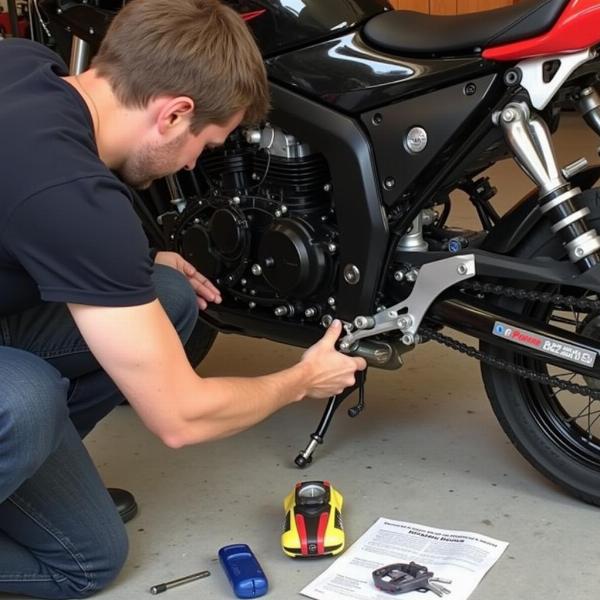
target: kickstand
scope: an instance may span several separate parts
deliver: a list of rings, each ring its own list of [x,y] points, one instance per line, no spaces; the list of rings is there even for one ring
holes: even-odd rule
[[[355,384],[337,395],[329,398],[327,405],[315,432],[311,434],[311,440],[304,451],[300,452],[295,459],[295,463],[299,468],[303,468],[312,462],[312,455],[318,445],[323,443],[325,435],[333,418],[334,414],[342,402],[356,390],[359,389],[359,398],[356,405],[348,409],[348,416],[355,417],[364,409],[364,387],[366,380],[366,370],[357,372]]]

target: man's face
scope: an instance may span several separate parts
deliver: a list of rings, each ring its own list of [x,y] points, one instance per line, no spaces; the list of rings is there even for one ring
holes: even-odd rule
[[[192,134],[188,129],[168,141],[150,143],[143,146],[129,156],[119,170],[119,174],[126,183],[137,189],[147,189],[153,181],[167,175],[173,174],[182,169],[193,169],[199,156],[206,147],[211,148],[222,145],[230,134],[239,124],[243,117],[243,112],[235,114],[225,125],[210,124],[206,126],[197,134]]]

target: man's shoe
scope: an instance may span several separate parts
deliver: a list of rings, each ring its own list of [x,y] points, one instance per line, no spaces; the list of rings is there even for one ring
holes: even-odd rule
[[[116,488],[106,488],[113,501],[124,524],[125,523],[132,519],[138,513],[138,507],[134,496],[128,491]]]

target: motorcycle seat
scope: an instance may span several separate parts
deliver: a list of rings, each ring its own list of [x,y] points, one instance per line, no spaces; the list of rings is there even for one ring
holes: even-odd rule
[[[367,43],[393,54],[408,55],[451,55],[471,53],[477,53],[486,48],[531,38],[550,30],[570,0],[525,0],[514,5],[477,13],[443,16],[400,10],[381,13],[367,22],[363,29],[363,37]]]

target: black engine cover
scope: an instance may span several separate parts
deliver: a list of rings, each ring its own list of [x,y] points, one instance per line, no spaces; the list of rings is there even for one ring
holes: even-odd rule
[[[308,223],[299,219],[280,219],[272,224],[270,228],[262,235],[258,250],[258,256],[259,262],[263,268],[263,275],[268,284],[281,295],[288,295],[302,297],[310,296],[320,285],[326,275],[327,260],[323,245],[315,242],[314,230]]]
[[[211,241],[209,233],[206,229],[198,225],[192,225],[185,233],[181,240],[181,246],[180,251],[183,257],[196,267],[202,269],[203,274],[211,279],[214,279],[219,276],[222,270],[222,264],[219,258],[214,251],[214,247]]]

